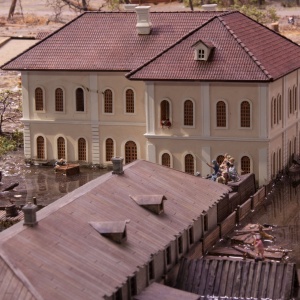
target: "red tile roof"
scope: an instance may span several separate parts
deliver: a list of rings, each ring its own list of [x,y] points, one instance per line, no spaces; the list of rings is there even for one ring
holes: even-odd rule
[[[97,71],[101,70],[122,71],[129,71],[143,64],[174,43],[183,36],[192,30],[198,27],[216,15],[221,15],[222,12],[151,12],[152,31],[150,35],[138,35],[136,30],[137,16],[135,12],[86,12],[22,54],[4,65],[2,69],[9,70],[89,70]]]
[[[127,75],[130,79],[147,80],[196,80],[219,81],[270,81],[281,77],[291,72],[300,67],[300,46],[238,12],[231,12],[225,13],[221,16],[216,16],[193,32],[188,34],[175,44],[141,67],[131,72]],[[200,40],[210,41],[215,47],[208,61],[200,61],[194,60],[194,54],[192,46]]]

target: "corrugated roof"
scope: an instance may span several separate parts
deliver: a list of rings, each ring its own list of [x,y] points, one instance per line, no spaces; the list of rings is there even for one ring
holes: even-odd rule
[[[37,212],[38,225],[32,228],[19,223],[0,233],[0,257],[9,264],[14,275],[24,282],[30,283],[28,290],[42,299],[95,299],[95,294],[99,299],[114,292],[141,266],[148,262],[153,254],[165,249],[170,242],[180,233],[191,225],[201,214],[203,210],[207,210],[223,197],[230,189],[226,186],[178,171],[145,161],[136,161],[124,167],[124,175],[106,174],[92,181]],[[102,236],[90,226],[88,222],[122,221],[130,219],[127,227],[127,241],[120,245]],[[164,214],[157,215],[144,209],[136,204],[128,195],[141,195],[157,194],[166,196]]]
[[[136,28],[137,16],[135,12],[86,12],[81,15],[54,33],[50,35],[38,44],[3,66],[4,70],[92,70],[96,71],[103,70],[109,70],[114,71],[118,70],[129,71],[143,64],[158,54],[166,48],[170,46],[184,35],[196,28],[214,16],[222,14],[222,12],[151,12],[152,31],[150,35],[138,35]]]
[[[232,12],[230,13],[225,13],[221,16],[216,16],[193,32],[187,35],[168,49],[161,53],[151,61],[131,72],[126,76],[131,79],[148,80],[196,80],[219,81],[268,81],[279,78],[300,67],[300,47],[296,44],[277,33],[260,24],[238,12]],[[202,61],[194,60],[194,49],[191,47],[200,40],[210,41],[215,47],[209,61]]]
[[[292,299],[294,286],[296,281],[296,264],[290,263],[280,263],[272,261],[260,261],[256,262],[252,260],[208,259],[203,259],[191,260],[184,258],[181,263],[176,285],[176,288],[197,294],[206,296],[205,300],[210,298],[208,296],[224,297],[236,297],[233,299],[276,299],[287,300]]]

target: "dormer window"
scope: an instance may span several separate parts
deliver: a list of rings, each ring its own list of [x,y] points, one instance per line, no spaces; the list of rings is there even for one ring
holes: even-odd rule
[[[204,60],[205,58],[205,50],[203,49],[199,49],[198,52],[198,59],[200,60]]]
[[[194,48],[194,59],[197,60],[206,61],[209,59],[210,55],[211,54],[214,47],[214,45],[210,42],[201,40],[191,46]]]
[[[149,210],[158,215],[164,212],[164,204],[163,202],[168,199],[163,195],[130,195],[130,198],[136,202],[139,205]]]

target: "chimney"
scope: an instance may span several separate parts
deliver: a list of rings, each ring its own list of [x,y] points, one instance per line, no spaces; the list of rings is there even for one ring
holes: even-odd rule
[[[37,206],[33,204],[30,202],[28,202],[22,209],[22,210],[24,214],[24,224],[22,225],[27,225],[32,227],[36,225],[37,224],[36,217]]]
[[[150,34],[152,24],[150,20],[150,13],[149,15],[150,6],[137,6],[135,9],[135,10],[137,14],[137,21],[136,27],[139,35],[146,35]]]
[[[111,160],[113,164],[113,170],[112,174],[122,175],[124,173],[123,168],[123,158],[121,157],[113,157]]]
[[[217,5],[218,4],[205,4],[201,6],[204,11],[216,11]]]

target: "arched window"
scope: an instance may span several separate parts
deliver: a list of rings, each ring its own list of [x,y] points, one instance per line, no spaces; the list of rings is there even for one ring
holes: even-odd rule
[[[241,169],[243,174],[250,173],[250,158],[247,156],[243,156],[241,159]]]
[[[294,107],[294,111],[297,111],[297,86],[294,86],[293,89],[293,95]]]
[[[169,154],[168,153],[164,153],[162,156],[162,165],[169,167],[171,166],[171,158]]]
[[[240,110],[240,118],[241,122],[240,126],[244,128],[249,128],[250,126],[250,119],[251,115],[250,108],[250,103],[248,101],[244,101],[241,103]]]
[[[272,125],[278,124],[277,123],[278,116],[277,111],[277,100],[278,99],[274,98],[272,100]]]
[[[136,143],[132,141],[127,141],[125,145],[125,163],[127,164],[137,159],[137,148]]]
[[[184,103],[184,125],[187,126],[193,126],[194,124],[194,111],[193,102],[190,100],[186,100]]]
[[[194,158],[191,154],[187,154],[185,157],[185,172],[189,174],[193,174],[194,176]]]
[[[292,141],[289,141],[288,148],[289,161],[289,165],[293,164],[292,163]]]
[[[84,110],[84,92],[82,88],[77,88],[76,91],[76,111],[81,112],[85,111]]]
[[[167,100],[163,100],[160,105],[161,111],[161,122],[170,120],[170,105],[168,101]]]
[[[111,138],[107,138],[109,139],[106,139],[105,145],[106,161],[111,161],[111,160],[114,155],[114,143],[112,139]]]
[[[62,112],[64,109],[64,105],[63,90],[61,88],[57,88],[55,91],[55,111]]]
[[[83,138],[79,138],[78,141],[78,160],[81,161],[86,161],[86,140]]]
[[[217,127],[226,127],[227,123],[226,112],[226,105],[224,101],[218,101],[216,107],[216,113]]]
[[[289,109],[289,113],[292,114],[293,112],[293,103],[292,94],[292,90],[290,89],[288,89],[288,97]]]
[[[37,139],[37,158],[40,159],[45,159],[45,147],[44,138],[42,136],[38,136]]]
[[[297,139],[298,138],[294,137],[294,147],[293,156],[294,158],[297,152]]]
[[[219,165],[221,165],[224,160],[224,155],[219,155],[216,160]]]
[[[43,111],[44,109],[44,101],[43,90],[40,88],[36,88],[35,91],[35,110],[38,111]]]
[[[280,148],[278,151],[278,170],[281,171],[282,169],[282,152]]]
[[[282,106],[281,95],[278,95],[277,98],[277,106],[278,118],[278,122],[282,120]]]
[[[67,158],[66,157],[65,146],[65,141],[63,137],[59,137],[57,140],[57,151],[58,159],[64,158],[63,159]]]
[[[132,89],[127,89],[126,92],[126,113],[132,113],[136,112],[133,110],[135,110],[134,105],[134,93]]]
[[[275,176],[276,172],[276,158],[275,153],[273,153],[272,158],[272,178]]]
[[[104,92],[104,113],[113,113],[113,98],[112,91],[110,89],[106,89]]]

